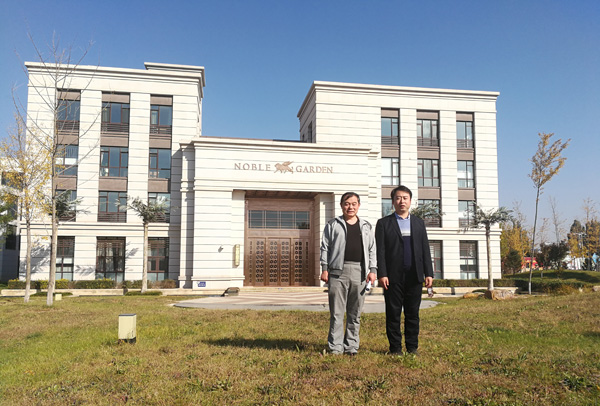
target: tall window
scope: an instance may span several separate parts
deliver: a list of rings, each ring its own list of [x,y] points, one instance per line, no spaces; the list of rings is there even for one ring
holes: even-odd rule
[[[458,184],[458,188],[475,188],[474,175],[474,161],[458,161],[457,168]]]
[[[112,279],[118,282],[123,282],[125,269],[125,238],[109,237],[97,237],[97,244],[96,269],[96,279]]]
[[[249,228],[268,229],[310,229],[310,217],[308,211],[286,211],[264,210],[250,210],[248,214]]]
[[[457,145],[458,148],[474,148],[473,125],[473,120],[469,121],[456,121]]]
[[[163,203],[165,207],[165,215],[160,217],[156,222],[163,222],[170,223],[170,193],[148,193],[148,203]]]
[[[442,250],[442,241],[429,240],[431,254],[434,274],[434,279],[443,279],[443,273]]]
[[[98,221],[107,222],[126,222],[127,210],[127,196],[126,192],[100,191],[99,194],[98,217]]]
[[[58,144],[56,148],[56,152],[57,152],[55,161],[57,166],[58,174],[65,176],[77,176],[78,147],[78,145],[62,145]]]
[[[128,177],[128,148],[120,147],[101,147],[100,156],[100,176],[121,177]]]
[[[474,217],[475,213],[475,201],[468,201],[459,201],[459,207],[458,205],[459,215],[459,227],[467,227],[473,224]]]
[[[439,199],[418,199],[418,206],[432,205],[435,209],[438,214],[441,212],[441,204]],[[429,216],[423,218],[425,225],[431,227],[441,227],[441,216]]]
[[[399,123],[398,112],[396,111],[389,114],[388,113],[389,117],[382,115],[386,114],[386,110],[382,111],[381,124],[381,141],[382,145],[399,145]],[[395,114],[395,117],[390,117]]]
[[[312,143],[313,141],[313,124],[311,121],[308,126],[307,133],[307,141]]]
[[[74,258],[74,253],[75,237],[70,237],[58,236],[56,260],[56,279],[66,279],[71,281],[73,280]]]
[[[59,90],[58,95],[56,125],[58,134],[78,134],[80,123],[80,91],[65,91]]]
[[[159,178],[170,179],[171,175],[171,149],[164,149],[150,148],[149,153],[149,178]]]
[[[6,236],[4,240],[4,248],[7,250],[16,250],[18,245],[18,239],[17,230],[16,226],[12,225],[7,225],[5,234]]]
[[[56,189],[56,197],[67,203],[68,207],[65,207],[66,210],[58,213],[60,221],[76,221],[76,210],[77,190],[60,190]]]
[[[383,198],[381,199],[382,203],[382,217],[386,216],[394,212],[394,208],[392,203],[392,199],[388,198]]]
[[[129,127],[130,107],[129,102],[124,102],[108,101],[103,103],[101,122],[102,120],[101,127],[102,132],[125,133],[129,133]],[[108,95],[112,96],[116,99],[129,99],[129,95]]]
[[[153,281],[160,281],[168,278],[169,256],[169,238],[148,238],[148,280]]]
[[[439,160],[435,159],[418,159],[418,187],[440,187],[439,178]]]
[[[151,105],[150,126],[150,134],[164,134],[168,135],[172,134],[172,105],[155,105]]]
[[[477,250],[477,241],[460,241],[459,245],[460,247],[460,273],[461,279],[474,279],[478,277]]]
[[[382,185],[399,185],[399,158],[381,158],[382,166]]]
[[[417,119],[417,146],[439,146],[438,121],[437,119]]]

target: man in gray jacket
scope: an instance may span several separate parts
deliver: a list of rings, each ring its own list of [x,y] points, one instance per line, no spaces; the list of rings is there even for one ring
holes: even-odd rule
[[[373,283],[376,279],[377,268],[375,240],[372,225],[364,220],[358,218],[357,213],[360,206],[360,196],[353,192],[347,192],[342,195],[340,203],[343,215],[330,220],[325,227],[322,240],[320,261],[322,269],[321,280],[329,284],[329,290],[330,326],[328,338],[328,349],[330,353],[356,355],[359,347],[360,316],[366,291],[367,280]],[[345,335],[343,330],[344,312],[347,317]]]

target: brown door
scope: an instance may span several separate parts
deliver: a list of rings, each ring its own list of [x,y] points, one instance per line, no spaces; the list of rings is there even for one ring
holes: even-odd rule
[[[308,286],[313,284],[310,245],[311,238],[310,220],[312,216],[312,201],[294,200],[273,202],[273,200],[265,201],[258,199],[248,199],[246,219],[245,258],[245,278],[244,285],[249,286]]]

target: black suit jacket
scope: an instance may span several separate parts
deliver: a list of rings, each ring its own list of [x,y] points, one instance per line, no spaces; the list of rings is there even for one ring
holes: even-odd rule
[[[377,222],[376,229],[377,260],[378,264],[378,278],[384,277],[388,277],[390,283],[397,283],[402,281],[401,275],[403,271],[404,257],[404,245],[400,229],[394,212],[392,214],[382,218]],[[411,235],[413,251],[413,262],[416,269],[418,281],[423,284],[425,276],[433,277],[433,269],[429,243],[425,226],[423,220],[418,217],[410,215],[411,229]]]

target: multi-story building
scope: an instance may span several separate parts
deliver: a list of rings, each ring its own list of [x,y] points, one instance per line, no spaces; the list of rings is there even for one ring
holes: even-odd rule
[[[321,232],[327,220],[339,213],[339,197],[348,190],[361,194],[360,215],[374,223],[391,209],[389,194],[395,185],[403,184],[413,189],[413,205],[435,202],[443,216],[427,220],[437,278],[461,279],[488,276],[484,231],[467,228],[475,202],[485,208],[498,207],[495,92],[416,88],[324,82],[314,82],[299,111],[301,142],[208,137],[202,133],[202,103],[205,78],[203,67],[146,63],[146,70],[79,66],[69,72],[68,88],[46,87],[48,72],[41,64],[27,63],[30,81],[27,116],[39,126],[53,122],[48,106],[39,99],[49,93],[61,107],[56,141],[64,147],[64,170],[57,180],[57,189],[81,200],[79,211],[63,218],[59,227],[57,278],[77,279],[112,278],[118,281],[141,279],[143,255],[142,221],[126,206],[127,197],[165,201],[171,209],[161,221],[149,225],[149,280],[176,279],[182,288],[219,289],[234,286],[270,286],[319,285],[318,261]],[[34,227],[37,237],[33,279],[48,278],[48,227],[41,222]],[[492,235],[492,260],[494,276],[500,276],[499,228]]]

